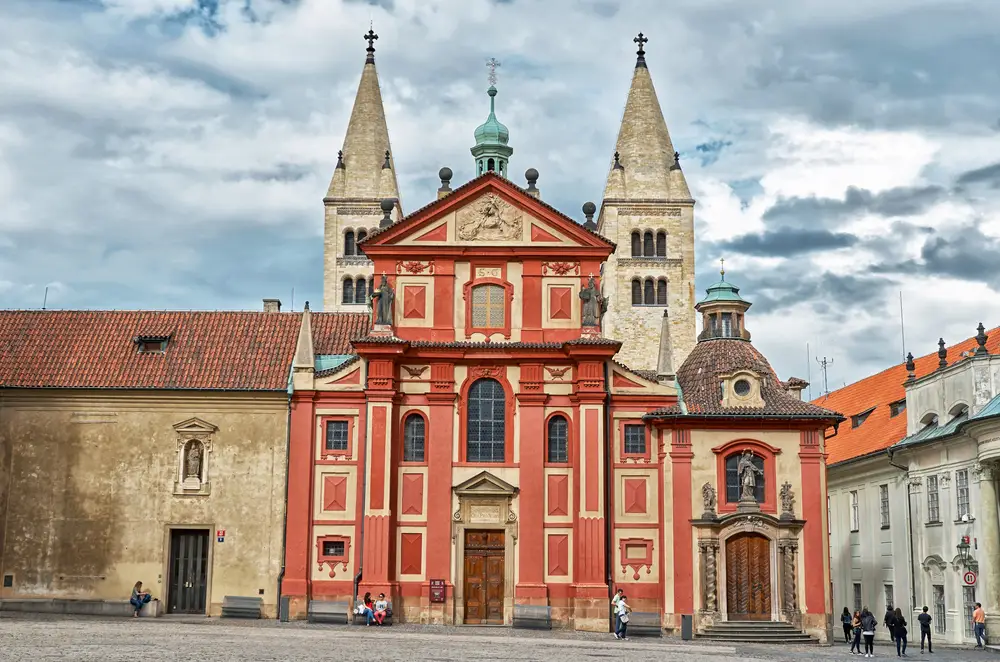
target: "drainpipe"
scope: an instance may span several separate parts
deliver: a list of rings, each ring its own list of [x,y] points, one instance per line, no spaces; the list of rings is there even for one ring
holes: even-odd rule
[[[605,496],[605,559],[606,579],[608,594],[608,605],[614,593],[611,558],[612,550],[612,513],[610,509],[611,499],[611,489],[613,457],[613,433],[610,406],[611,402],[610,378],[608,361],[604,362],[605,398],[605,419],[604,424],[605,432],[604,437],[606,448],[604,498]],[[614,631],[614,618],[609,609],[609,631]]]
[[[360,524],[358,551],[358,569],[353,581],[353,592],[351,608],[351,616],[349,616],[349,623],[353,623],[353,613],[358,594],[360,581],[363,577],[363,563],[364,543],[365,523],[364,514],[366,502],[367,484],[367,454],[365,453],[362,460],[359,464],[359,470],[361,474],[362,486],[362,492],[359,512]],[[365,397],[366,429],[367,427],[367,415],[369,399],[368,394],[368,384],[367,369],[366,367],[365,388]],[[359,441],[359,451],[366,446]]]
[[[915,589],[915,580],[913,544],[912,519],[912,493],[907,484],[907,504],[908,504],[906,521],[907,521],[908,544],[910,577],[910,598],[911,602],[910,607],[911,612],[916,608]],[[904,472],[908,478],[909,471],[908,467],[897,464],[893,461],[893,448],[886,448],[886,452],[890,466],[891,466]]]
[[[285,495],[283,511],[282,543],[281,548],[281,565],[277,581],[277,602],[279,621],[288,622],[288,616],[287,611],[282,615],[282,589],[286,566],[287,523],[290,468],[290,439],[292,392],[290,388],[287,397],[287,404],[288,410],[286,424],[286,446],[285,461],[286,465],[285,484]]]

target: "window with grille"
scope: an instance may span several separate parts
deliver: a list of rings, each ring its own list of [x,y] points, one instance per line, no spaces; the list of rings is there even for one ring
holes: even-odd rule
[[[505,328],[505,305],[504,298],[505,290],[501,285],[485,284],[472,287],[472,328]]]
[[[411,414],[406,417],[404,424],[404,436],[403,461],[410,462],[425,462],[425,420],[420,414]]]
[[[852,532],[856,532],[860,529],[859,514],[858,491],[851,491],[850,494],[851,529]]]
[[[326,428],[325,449],[331,451],[346,451],[348,448],[348,432],[349,430],[347,421],[326,421]]]
[[[467,462],[505,462],[505,422],[506,410],[505,395],[502,385],[494,379],[478,379],[470,388],[467,399]]]
[[[965,617],[965,622],[964,631],[965,637],[969,638],[974,637],[973,622],[973,614],[975,609],[976,595],[974,586],[963,586],[963,597]]]
[[[624,427],[624,443],[623,450],[625,454],[630,454],[643,455],[646,451],[646,434],[644,425],[634,424],[626,424]]]
[[[342,303],[347,304],[354,304],[354,282],[348,278],[343,281],[342,298]]]
[[[548,424],[547,438],[548,444],[548,462],[553,463],[564,463],[568,461],[568,423],[565,417],[557,415],[550,418]]]
[[[338,540],[336,541],[323,541],[322,546],[322,552],[323,556],[339,557],[343,557],[345,553],[345,542]]]
[[[968,469],[956,471],[956,481],[957,491],[956,491],[958,511],[958,519],[970,514],[969,501],[969,492]]]
[[[742,491],[742,486],[739,473],[739,463],[742,453],[741,451],[728,456],[725,461],[726,477],[726,503],[739,503]],[[755,474],[755,499],[759,504],[765,500],[765,476],[761,474]],[[754,454],[751,461],[754,466],[762,472],[764,469],[764,460],[761,456]]]
[[[894,607],[894,594],[893,585],[889,584],[884,584],[884,594],[886,609],[890,609]]]
[[[938,634],[944,634],[946,631],[946,615],[945,594],[943,585],[933,585],[934,620],[935,630]]]
[[[859,612],[863,609],[862,598],[862,589],[860,583],[853,583],[854,610]]]
[[[940,521],[939,503],[938,480],[938,476],[927,476],[927,493],[928,523],[935,523]]]
[[[889,489],[888,484],[879,485],[880,507],[881,524],[882,528],[890,528],[889,494]]]

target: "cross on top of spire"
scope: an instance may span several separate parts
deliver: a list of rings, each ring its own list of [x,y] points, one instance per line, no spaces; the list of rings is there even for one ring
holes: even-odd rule
[[[644,44],[650,41],[640,32],[637,37],[632,40],[638,45],[636,67],[645,67],[646,65],[644,57],[645,53],[644,48]]]
[[[368,33],[362,37],[368,41],[368,46],[366,50],[367,54],[366,62],[370,63],[374,63],[374,56],[375,50],[373,42],[379,38],[370,26]]]
[[[497,80],[496,69],[501,66],[501,62],[492,57],[485,62],[489,70],[488,81],[491,86],[496,86]]]
[[[725,262],[724,258],[720,258],[720,274],[723,280],[725,275],[724,262]]]

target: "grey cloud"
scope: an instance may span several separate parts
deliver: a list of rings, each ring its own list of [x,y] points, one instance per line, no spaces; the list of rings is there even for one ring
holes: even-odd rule
[[[847,217],[863,213],[872,213],[887,217],[907,216],[922,213],[941,200],[948,194],[943,186],[932,185],[923,187],[900,187],[877,193],[854,187],[849,187],[843,200],[823,198],[795,198],[781,199],[764,213],[764,220],[801,225],[810,225],[835,223]]]
[[[991,284],[995,289],[1000,289],[1000,276],[995,269],[1000,260],[1000,240],[986,235],[974,225],[962,229],[950,230],[946,236],[936,232],[926,240],[921,250],[920,259],[882,265],[873,268],[873,272],[878,273],[932,276],[941,276],[974,282],[985,282]]]
[[[858,238],[850,234],[816,230],[800,229],[783,227],[758,234],[748,234],[716,244],[718,249],[734,251],[748,255],[786,257],[812,252],[850,247],[858,243]]]
[[[973,184],[988,184],[995,188],[1000,188],[1000,163],[996,163],[988,166],[964,172],[955,180],[959,186]]]

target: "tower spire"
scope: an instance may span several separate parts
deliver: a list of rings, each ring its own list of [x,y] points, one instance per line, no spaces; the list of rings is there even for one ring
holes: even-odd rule
[[[487,92],[490,98],[490,110],[487,120],[474,130],[476,143],[471,152],[476,162],[476,168],[477,176],[489,172],[495,172],[504,177],[508,177],[508,169],[509,159],[513,152],[512,148],[507,144],[509,140],[509,130],[497,118],[495,112],[495,99],[498,92],[496,86],[497,79],[496,70],[502,64],[492,57],[486,63],[489,70],[488,79],[490,85]]]

